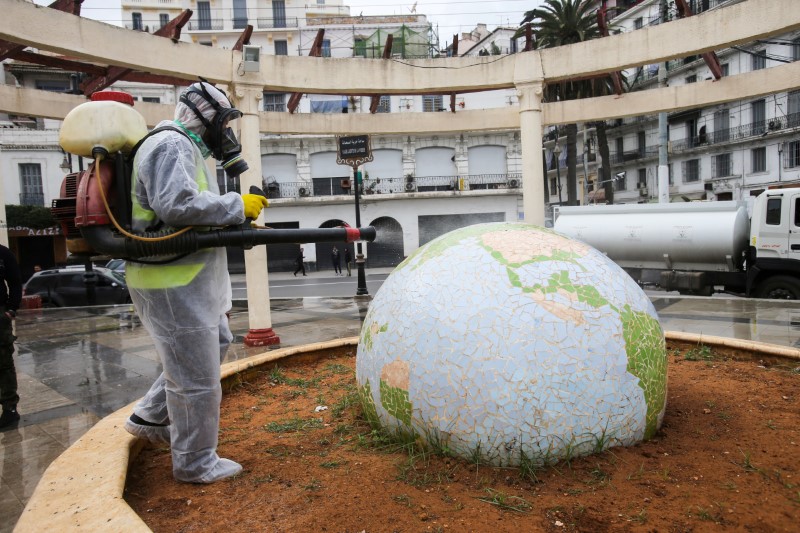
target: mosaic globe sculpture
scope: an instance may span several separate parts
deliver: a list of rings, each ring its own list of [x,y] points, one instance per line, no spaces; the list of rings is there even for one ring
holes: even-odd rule
[[[523,223],[492,223],[472,226],[448,233],[418,249],[388,277],[370,305],[361,332],[357,355],[357,379],[362,402],[371,425],[424,440],[468,460],[477,458],[496,466],[514,466],[526,461],[545,463],[595,452],[617,445],[630,445],[653,436],[661,424],[666,404],[667,364],[664,336],[653,306],[642,290],[623,270],[595,249],[548,229]]]

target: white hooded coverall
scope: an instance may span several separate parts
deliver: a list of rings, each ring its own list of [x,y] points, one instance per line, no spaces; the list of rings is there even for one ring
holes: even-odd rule
[[[233,338],[225,313],[231,309],[231,288],[225,248],[200,250],[162,266],[128,262],[126,275],[136,310],[154,342],[163,367],[163,372],[134,410],[134,414],[151,423],[169,424],[174,478],[180,481],[207,483],[239,472],[240,465],[217,456],[220,403],[221,399],[220,364]],[[222,226],[243,223],[245,219],[242,198],[237,192],[220,195],[215,175],[209,177],[199,145],[176,131],[164,131],[147,138],[135,156],[132,180],[134,230],[141,233],[161,220],[164,227],[179,228],[186,226]],[[185,104],[179,103],[176,109],[176,119],[199,138],[205,130]],[[192,95],[192,99],[206,118],[212,119],[214,109]],[[211,86],[213,95],[228,108],[227,98]],[[176,122],[162,121],[157,127],[168,125],[180,127]]]

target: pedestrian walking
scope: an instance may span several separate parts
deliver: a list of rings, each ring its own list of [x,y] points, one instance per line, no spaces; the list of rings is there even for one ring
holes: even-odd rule
[[[352,258],[351,253],[349,247],[345,247],[344,257],[345,265],[348,273],[347,276],[351,276],[351,266]]]
[[[341,259],[340,254],[338,248],[334,246],[331,253],[331,258],[335,274],[335,275],[340,276],[342,275],[341,266]]]
[[[296,263],[296,269],[293,274],[296,278],[297,273],[301,271],[303,276],[307,275],[305,270],[304,261],[304,251],[303,247],[300,247],[299,253],[295,261]]]
[[[13,359],[15,337],[13,333],[13,320],[21,303],[22,287],[19,267],[14,255],[7,247],[0,245],[0,403],[2,403],[2,415],[0,415],[0,431],[16,425],[21,418],[17,410],[19,398],[17,391],[18,386],[15,367]]]

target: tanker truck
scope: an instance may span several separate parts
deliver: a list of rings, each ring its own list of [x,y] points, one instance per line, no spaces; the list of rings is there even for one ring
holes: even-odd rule
[[[715,292],[724,292],[749,297],[779,299],[800,299],[800,188],[777,188],[766,190],[754,199],[750,220],[744,203],[733,201],[555,207],[554,230],[582,241],[604,253],[641,285],[658,287],[667,291],[708,296]]]

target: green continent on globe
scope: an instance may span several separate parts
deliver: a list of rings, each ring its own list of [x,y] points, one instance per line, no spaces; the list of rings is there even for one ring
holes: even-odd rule
[[[639,379],[639,384],[643,391],[647,407],[645,439],[651,439],[657,430],[659,414],[663,411],[666,397],[666,367],[667,363],[664,339],[659,322],[648,314],[631,310],[627,304],[621,314],[625,344],[628,361],[627,371]]]
[[[365,324],[362,328],[362,333],[360,341],[364,345],[367,350],[372,350],[373,344],[373,337],[380,333],[386,332],[388,329],[388,323],[381,325],[380,326],[370,321],[368,316],[365,320]]]
[[[411,426],[412,405],[410,401],[408,391],[400,388],[391,386],[382,379],[380,381],[380,396],[381,404],[389,414],[393,416],[408,426]]]
[[[373,429],[380,429],[382,425],[372,396],[370,383],[367,379],[363,386],[358,389],[359,396],[362,404],[364,417]]]

